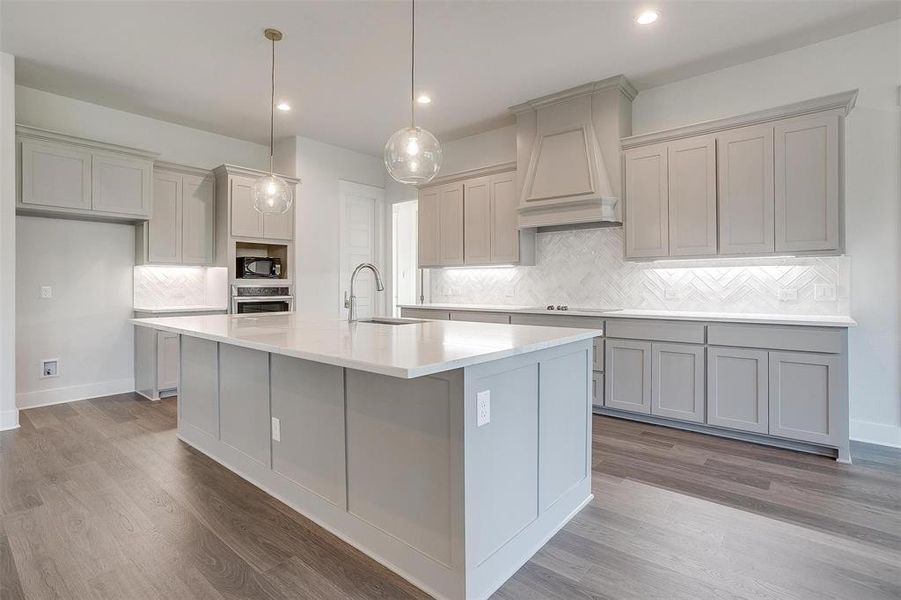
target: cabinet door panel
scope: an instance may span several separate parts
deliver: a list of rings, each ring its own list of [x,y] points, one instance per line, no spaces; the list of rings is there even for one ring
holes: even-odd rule
[[[92,208],[97,211],[143,216],[149,216],[151,212],[151,193],[152,163],[148,160],[137,159],[92,153]]]
[[[607,339],[605,354],[605,407],[648,414],[651,412],[651,342],[642,341]]]
[[[179,376],[179,335],[167,332],[157,332],[158,374],[158,389],[161,391],[169,391],[177,389]]]
[[[164,172],[157,172],[154,176],[153,192],[154,196],[154,208],[153,215],[148,224],[148,258],[151,263],[178,263],[182,256],[182,180],[180,175]]]
[[[490,181],[488,177],[483,177],[464,182],[464,224],[463,228],[464,236],[464,242],[465,264],[488,264],[491,259],[491,218]]]
[[[774,251],[774,203],[773,126],[767,125],[741,128],[717,135],[717,189],[719,228],[718,236],[720,254],[733,254],[765,253]]]
[[[271,443],[269,353],[226,344],[219,344],[219,429],[221,441],[238,450],[267,467],[271,466]]]
[[[593,387],[592,394],[592,402],[593,406],[600,407],[604,405],[604,372],[594,371],[592,375],[592,383]]]
[[[293,201],[291,207],[285,214],[263,214],[263,238],[270,239],[288,240],[293,239],[294,213],[295,209],[295,204]]]
[[[439,223],[440,227],[439,244],[439,264],[447,266],[464,265],[464,250],[463,219],[464,215],[463,186],[462,182],[443,186],[439,191]]]
[[[420,267],[435,266],[439,264],[439,244],[440,236],[439,213],[439,193],[437,188],[429,188],[418,191],[418,261]]]
[[[212,177],[202,177],[185,175],[183,179],[182,192],[182,262],[190,264],[211,264],[214,260],[215,234],[215,204],[214,185]]]
[[[669,256],[715,255],[717,251],[716,226],[716,145],[714,135],[677,141],[668,145]]]
[[[253,181],[246,178],[230,177],[231,229],[232,235],[236,237],[243,237],[258,238],[262,237],[262,231],[263,227],[262,216],[253,206],[253,198],[252,191]]]
[[[707,383],[707,424],[766,434],[768,431],[768,352],[760,350],[720,347],[709,347],[708,352]]]
[[[491,224],[491,262],[497,264],[515,263],[519,261],[519,246],[520,236],[518,226],[517,198],[514,172],[492,175],[490,180]]]
[[[769,356],[769,379],[770,411],[769,434],[814,443],[838,444],[838,426],[839,412],[838,408],[839,380],[839,355],[781,352],[771,352]]]
[[[659,416],[701,423],[704,423],[705,393],[704,357],[704,347],[676,344],[653,343],[652,348],[652,400],[651,413]]]
[[[829,115],[780,122],[775,125],[775,249],[780,252],[793,251],[834,250],[839,249],[839,194],[838,115]]]
[[[669,254],[668,198],[667,173],[668,169],[667,148],[665,144],[627,150],[624,154],[626,185],[625,224],[625,257],[663,257]]]
[[[22,178],[21,183],[21,203],[26,204],[81,209],[91,209],[91,152],[82,150],[26,140],[21,143]]]

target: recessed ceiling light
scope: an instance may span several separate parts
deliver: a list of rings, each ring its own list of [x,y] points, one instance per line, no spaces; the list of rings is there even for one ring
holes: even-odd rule
[[[289,103],[285,102],[281,102],[275,107],[278,109],[286,112],[291,110],[291,107]]]
[[[658,11],[652,10],[646,10],[641,13],[636,17],[635,22],[641,25],[646,25],[650,24],[654,22],[658,19],[659,15]]]
[[[420,104],[429,104],[431,103],[431,99],[428,95],[422,94],[417,98],[417,102]]]

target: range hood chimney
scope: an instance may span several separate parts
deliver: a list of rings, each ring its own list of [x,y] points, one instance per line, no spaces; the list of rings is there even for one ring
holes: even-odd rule
[[[621,223],[622,180],[620,138],[631,135],[632,101],[638,92],[624,76],[621,75],[586,84],[510,107],[517,120],[517,181],[519,193],[519,228],[527,228],[595,223]]]

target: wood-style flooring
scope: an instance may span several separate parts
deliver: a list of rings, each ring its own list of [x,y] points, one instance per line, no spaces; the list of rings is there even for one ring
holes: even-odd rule
[[[129,394],[21,411],[21,429],[0,433],[0,598],[6,600],[50,598],[147,599],[311,599],[426,598],[425,594],[300,515],[176,439],[176,400],[151,403]],[[852,600],[901,598],[901,452],[855,443],[853,466],[824,458],[637,423],[594,417],[593,500],[494,596],[499,599],[591,598],[630,599],[710,598]]]

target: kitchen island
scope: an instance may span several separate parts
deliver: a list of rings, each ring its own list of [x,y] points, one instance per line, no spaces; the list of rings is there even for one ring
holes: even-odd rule
[[[291,312],[267,315],[206,315],[132,320],[138,326],[180,334],[180,375],[178,405],[178,437],[276,497],[437,598],[485,598],[516,572],[545,542],[591,500],[591,418],[593,340],[601,330],[462,322],[402,320],[392,323],[309,320]]]

